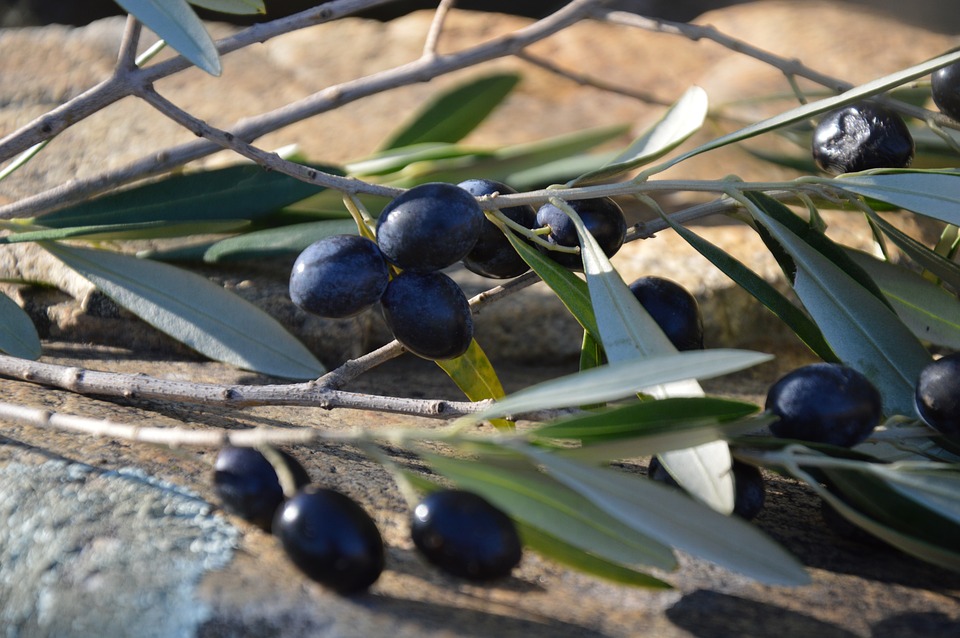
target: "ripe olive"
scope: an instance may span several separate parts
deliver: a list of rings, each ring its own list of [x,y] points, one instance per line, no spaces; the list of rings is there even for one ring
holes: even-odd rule
[[[936,360],[924,367],[919,376],[916,388],[916,404],[919,415],[930,426],[949,437],[960,438],[960,353],[954,353]]]
[[[522,545],[515,526],[508,516],[477,494],[460,490],[440,490],[429,495],[414,509],[411,526],[412,539],[419,551],[432,563],[451,574],[474,580],[485,580],[507,576],[520,561],[522,554]]]
[[[284,495],[275,469],[259,450],[248,447],[225,446],[219,451],[214,468],[214,489],[225,510],[269,531],[276,511],[283,501]],[[293,477],[297,488],[307,484],[311,481],[303,466],[287,453],[277,450]]]
[[[353,316],[374,305],[383,293],[389,281],[389,273],[386,261],[375,243],[363,237],[351,235],[335,235],[320,240],[307,247],[298,257],[291,272],[289,283],[290,297],[297,306],[316,315],[332,318],[341,318]]]
[[[382,313],[386,323],[396,339],[410,352],[426,359],[439,360],[454,358],[465,353],[473,339],[473,321],[468,301],[459,286],[447,276],[440,272],[422,273],[405,271],[391,281],[381,300]]]
[[[625,218],[619,205],[612,199],[606,197],[597,199],[573,200],[567,202],[580,217],[585,227],[595,239],[607,257],[612,257],[621,247],[624,241],[627,228]],[[562,246],[575,247],[580,245],[576,228],[568,215],[562,210],[552,204],[546,203],[538,210],[536,220],[539,227],[549,226],[551,230],[545,238],[549,242]],[[544,249],[547,254],[560,265],[573,270],[583,270],[583,263],[580,255]]]
[[[914,141],[905,123],[899,115],[886,107],[870,103],[860,103],[847,106],[826,114],[815,129],[812,144],[812,151],[815,161],[824,171],[836,174],[860,171],[876,168],[904,168],[910,165],[914,154]]]
[[[628,286],[634,295],[670,340],[676,349],[681,351],[703,349],[703,321],[696,298],[682,286],[670,280],[653,276],[647,276],[638,279]]]
[[[516,277],[526,272],[529,268],[528,264],[520,257],[498,227],[485,218],[479,238],[473,248],[463,260],[464,266],[473,272],[486,277],[502,279]],[[514,189],[502,183],[485,179],[472,179],[460,183],[459,186],[476,197],[497,193],[502,194],[517,193]],[[502,213],[512,221],[532,230],[536,225],[536,212],[531,205],[502,208]]]

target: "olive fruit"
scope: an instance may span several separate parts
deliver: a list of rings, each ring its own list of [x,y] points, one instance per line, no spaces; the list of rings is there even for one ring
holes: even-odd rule
[[[757,516],[764,506],[766,490],[764,480],[758,468],[747,463],[734,459],[732,465],[735,495],[733,513],[746,520],[751,520]],[[648,467],[648,478],[679,488],[679,484],[667,471],[657,457],[652,457]]]
[[[284,495],[275,468],[260,451],[249,447],[224,446],[219,452],[214,465],[214,489],[225,510],[269,531],[276,511],[283,501]],[[310,479],[303,467],[287,453],[276,450],[290,472],[298,488],[310,483]]]
[[[832,363],[818,363],[799,368],[784,376],[771,386],[767,394],[765,408],[780,418],[770,425],[771,432],[778,437],[845,447],[851,447],[865,440],[879,423],[882,412],[881,395],[874,385],[861,373],[849,367]]]
[[[499,228],[485,217],[480,234],[475,245],[463,260],[463,265],[474,273],[487,277],[501,279],[516,277],[526,272],[529,268],[528,264],[521,258]],[[476,197],[495,194],[505,194],[517,193],[514,189],[502,183],[486,179],[470,179],[457,185]],[[502,213],[512,221],[532,230],[536,225],[536,212],[532,206],[524,205],[500,209]]]
[[[293,564],[312,579],[340,593],[352,593],[366,589],[377,580],[384,568],[385,556],[382,538],[375,523],[360,505],[347,496],[335,490],[308,485],[286,501],[276,514],[273,525],[273,531]]]
[[[960,353],[954,353],[933,361],[924,367],[919,376],[915,393],[917,410],[923,421],[946,436],[960,439]]]
[[[869,103],[858,103],[827,113],[814,130],[812,145],[813,157],[820,168],[827,172],[838,174],[877,168],[903,168],[910,165],[914,154],[914,141],[905,123],[898,114],[882,106]]]
[[[960,120],[960,63],[955,63],[937,70],[933,73],[931,79],[932,98],[941,112],[955,120]]]
[[[579,216],[586,228],[595,239],[607,257],[612,257],[620,248],[624,241],[627,228],[622,210],[614,200],[605,197],[596,199],[572,200],[568,203]],[[573,222],[565,212],[552,204],[546,203],[537,211],[536,222],[539,227],[550,226],[550,233],[544,237],[549,242],[557,245],[571,247],[579,246],[578,234]],[[573,270],[582,270],[583,266],[581,256],[576,254],[543,249],[556,263]]]
[[[427,272],[441,270],[463,259],[477,243],[485,217],[478,203],[470,193],[454,185],[445,183],[428,183],[414,187],[392,200],[381,212],[377,225],[377,242],[388,261],[406,271]]]
[[[308,246],[296,259],[289,279],[289,293],[293,302],[302,309],[322,317],[339,318],[353,316],[374,305],[383,293],[389,281],[389,273],[387,263],[377,245],[368,239],[353,235],[334,235],[320,240]]]
[[[647,276],[638,279],[628,286],[634,295],[663,331],[678,351],[703,349],[703,321],[696,298],[682,286],[670,280],[654,276]]]
[[[468,301],[459,286],[447,276],[440,272],[422,273],[404,271],[390,282],[381,300],[382,313],[386,323],[396,339],[409,351],[423,358],[437,360],[454,358],[466,352],[473,338],[473,321]]]
[[[520,561],[522,554],[522,545],[514,523],[506,514],[475,493],[459,490],[441,490],[430,494],[414,509],[411,526],[411,535],[416,547],[427,560],[453,575],[474,580],[485,580],[507,576]]]

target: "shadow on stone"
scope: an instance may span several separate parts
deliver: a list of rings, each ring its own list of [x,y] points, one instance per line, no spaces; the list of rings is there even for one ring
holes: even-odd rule
[[[698,590],[684,597],[666,612],[666,616],[677,626],[688,631],[698,638],[727,638],[731,636],[776,636],[780,638],[807,638],[814,636],[821,638],[853,638],[856,634],[811,617],[776,606],[734,596],[703,590]]]
[[[873,625],[870,634],[872,638],[901,638],[956,635],[960,634],[960,621],[951,618],[940,612],[920,612],[895,615]]]

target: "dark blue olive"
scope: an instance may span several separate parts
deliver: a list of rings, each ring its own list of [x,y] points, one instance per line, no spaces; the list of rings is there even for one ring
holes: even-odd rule
[[[778,437],[845,447],[851,447],[865,440],[878,424],[882,415],[881,395],[874,385],[863,375],[854,369],[839,364],[819,363],[798,368],[781,378],[769,389],[765,405],[778,419],[770,427],[771,432]]]
[[[933,73],[931,79],[932,96],[935,103],[942,113],[955,120],[960,120],[960,63],[954,63],[938,70]]]
[[[580,217],[585,227],[595,239],[606,256],[611,257],[619,250],[624,241],[627,228],[625,218],[621,209],[612,199],[604,197],[596,199],[572,200],[568,203]],[[575,247],[580,245],[576,229],[572,221],[566,213],[552,204],[546,203],[538,210],[536,220],[539,227],[549,226],[551,230],[545,238],[549,242],[562,246]],[[557,263],[571,270],[583,270],[581,255],[541,249]]]
[[[485,218],[479,237],[473,248],[463,260],[464,266],[473,272],[486,277],[502,279],[516,277],[529,270],[529,266],[519,255],[497,226]],[[510,194],[517,192],[510,187],[497,181],[484,179],[470,179],[457,185],[476,197],[495,194]],[[531,205],[502,208],[502,213],[512,221],[531,229],[536,227],[536,212]]]
[[[676,349],[681,351],[703,349],[703,321],[696,298],[682,286],[670,280],[653,276],[646,276],[638,279],[628,286],[634,295],[670,340]]]
[[[463,259],[477,242],[485,217],[478,203],[468,192],[452,184],[440,183],[427,183],[410,189],[390,202],[380,214],[377,225],[377,242],[388,260],[405,271],[426,272],[441,270]]]
[[[820,168],[829,173],[840,174],[878,168],[904,168],[911,164],[914,153],[914,141],[905,123],[898,114],[884,107],[867,102],[848,106],[825,115],[815,129],[812,144],[813,157]]]
[[[411,535],[415,545],[427,560],[452,575],[474,580],[485,580],[507,576],[520,561],[522,556],[522,545],[515,526],[508,516],[477,494],[460,490],[440,490],[429,495],[414,509],[411,526]]]
[[[765,482],[758,468],[749,464],[734,459],[732,466],[735,493],[734,508],[733,513],[746,520],[751,520],[759,514],[765,504]],[[648,467],[648,478],[679,488],[679,484],[667,471],[657,457],[652,457]]]
[[[350,235],[335,235],[320,240],[307,247],[298,257],[292,269],[289,284],[290,297],[295,304],[304,310],[323,317],[340,318],[353,316],[374,305],[383,293],[389,280],[388,266],[381,252],[375,243],[363,237]]]
[[[284,498],[283,492],[275,469],[262,453],[253,448],[226,446],[218,453],[214,469],[214,489],[224,508],[227,512],[241,517],[269,532],[274,515]],[[277,450],[293,477],[297,488],[308,484],[310,479],[303,467],[287,453]]]
[[[391,281],[381,300],[382,313],[386,323],[396,339],[409,351],[420,357],[433,360],[452,359],[465,353],[473,339],[473,321],[468,301],[459,286],[442,272],[420,273],[405,271]]]
[[[920,373],[916,388],[916,404],[919,415],[930,426],[947,436],[960,439],[960,353],[953,353],[930,363]]]
[[[385,556],[382,538],[373,520],[360,505],[342,493],[332,490],[311,485],[304,488],[283,504],[276,514],[273,530],[293,564],[312,579],[340,593],[352,593],[365,590],[377,580],[384,568]]]

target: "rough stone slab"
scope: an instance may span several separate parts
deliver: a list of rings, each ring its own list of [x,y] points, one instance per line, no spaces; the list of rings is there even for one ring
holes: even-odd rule
[[[769,475],[768,506],[755,522],[809,567],[814,583],[800,588],[764,587],[720,568],[683,556],[678,572],[662,575],[677,589],[664,592],[625,588],[573,573],[529,552],[511,578],[488,585],[474,585],[442,574],[418,558],[408,537],[408,510],[387,473],[353,447],[331,444],[291,448],[315,481],[348,493],[370,511],[388,543],[387,569],[368,594],[343,599],[306,580],[287,562],[274,539],[242,521],[218,512],[210,481],[215,450],[201,448],[171,449],[3,423],[0,430],[0,476],[6,477],[0,508],[8,512],[9,498],[37,485],[48,494],[32,493],[0,527],[0,576],[11,574],[11,547],[56,558],[56,562],[30,561],[32,578],[0,579],[6,628],[23,636],[52,635],[49,630],[76,619],[108,631],[126,618],[135,628],[145,600],[153,614],[175,616],[187,636],[487,636],[734,636],[951,636],[960,626],[960,577],[882,547],[855,544],[838,538],[822,523],[817,499],[795,482]],[[0,380],[4,400],[90,417],[141,425],[234,428],[307,424],[335,431],[402,426],[439,427],[439,422],[359,411],[266,407],[234,411],[161,402],[109,402],[8,380]],[[257,381],[221,364],[144,359],[131,352],[48,343],[47,360],[64,364],[210,382]],[[351,389],[407,396],[457,397],[457,391],[435,366],[407,356],[359,379]],[[804,359],[787,350],[777,363],[705,384],[709,392],[758,401],[770,379]],[[507,366],[500,371],[510,391],[565,372],[563,368]],[[136,487],[129,492],[140,504],[131,503],[116,481],[129,481],[116,470],[137,467]],[[168,590],[157,585],[174,561],[183,561],[184,573]],[[45,599],[57,615],[13,616]],[[117,597],[111,587],[137,582],[143,598]],[[28,536],[18,521],[26,517],[50,532]],[[184,546],[192,528],[197,540],[212,532],[215,545]],[[84,514],[69,521],[55,515],[79,506]],[[625,470],[643,472],[643,460],[624,464]],[[200,570],[204,557],[214,559]]]

